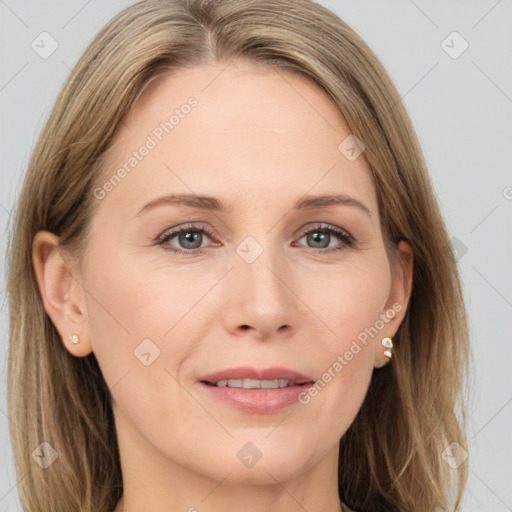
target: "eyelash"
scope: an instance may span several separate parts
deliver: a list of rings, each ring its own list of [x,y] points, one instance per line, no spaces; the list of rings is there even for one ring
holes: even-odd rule
[[[355,239],[348,233],[344,230],[327,224],[318,224],[312,228],[302,232],[299,239],[311,233],[318,232],[329,234],[334,234],[338,239],[342,241],[342,245],[334,248],[324,249],[310,249],[316,254],[320,254],[333,253],[344,249],[348,247],[351,248],[357,245]],[[212,230],[206,227],[202,227],[193,224],[189,224],[177,230],[165,232],[158,237],[156,241],[159,246],[174,253],[184,255],[196,255],[201,253],[204,248],[198,249],[188,249],[190,250],[172,248],[165,245],[171,240],[182,233],[195,232],[206,233],[210,238],[214,238]]]

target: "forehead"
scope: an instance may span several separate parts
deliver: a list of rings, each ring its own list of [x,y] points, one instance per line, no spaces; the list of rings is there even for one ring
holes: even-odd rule
[[[247,201],[263,192],[283,197],[288,193],[293,201],[310,191],[315,193],[336,192],[363,194],[375,207],[376,201],[370,167],[363,155],[352,162],[340,150],[340,144],[352,133],[341,112],[332,98],[307,78],[287,70],[276,69],[243,61],[180,69],[159,77],[150,83],[116,133],[104,165],[106,179],[123,166],[127,172],[122,184],[111,193],[112,198],[122,188],[125,193],[136,192],[138,197],[148,199],[157,190],[192,192],[234,198],[243,196]],[[145,146],[150,148],[142,158],[133,154]]]

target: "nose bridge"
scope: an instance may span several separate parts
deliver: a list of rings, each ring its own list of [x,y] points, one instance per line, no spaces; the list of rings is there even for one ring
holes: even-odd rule
[[[276,242],[276,237],[261,230],[258,234],[248,236],[241,241],[235,249],[234,262],[234,273],[233,277],[235,288],[230,305],[230,314],[228,314],[230,329],[246,329],[250,327],[259,333],[259,337],[266,337],[284,330],[288,331],[295,330],[298,317],[297,306],[297,300],[292,292],[293,286],[290,269],[283,246]]]
[[[282,281],[289,274],[288,267],[283,249],[276,241],[272,234],[262,233],[255,236],[249,235],[236,246],[237,260],[235,264],[240,284],[244,286],[249,286],[254,297],[262,298],[267,297],[269,301],[274,300],[280,295],[286,301],[288,293]]]

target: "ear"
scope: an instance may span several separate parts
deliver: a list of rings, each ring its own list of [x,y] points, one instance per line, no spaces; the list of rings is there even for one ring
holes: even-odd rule
[[[85,307],[85,296],[78,271],[78,267],[72,259],[66,257],[65,253],[59,245],[59,240],[57,236],[47,231],[40,231],[35,235],[32,246],[32,261],[44,307],[53,324],[61,336],[63,344],[72,355],[82,358],[92,352]],[[70,335],[78,335],[79,343],[75,344],[70,341]]]
[[[390,293],[384,309],[381,316],[385,323],[383,330],[379,333],[378,342],[375,347],[375,367],[379,368],[389,362],[389,358],[384,353],[386,347],[382,346],[380,342],[385,337],[393,338],[405,316],[409,302],[412,290],[413,276],[413,263],[414,259],[412,249],[407,241],[400,241],[397,246],[396,253],[396,266],[392,273],[392,279]]]

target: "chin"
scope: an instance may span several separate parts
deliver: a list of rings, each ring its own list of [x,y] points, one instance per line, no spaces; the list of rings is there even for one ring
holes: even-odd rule
[[[310,445],[306,453],[303,443],[301,449],[296,446],[281,444],[279,446],[270,444],[264,440],[259,443],[255,442],[236,443],[236,448],[218,454],[216,467],[208,466],[207,475],[221,482],[229,474],[229,483],[257,485],[269,485],[295,478],[316,465],[327,454],[318,452],[312,452]],[[231,453],[234,455],[226,457],[226,453]]]

